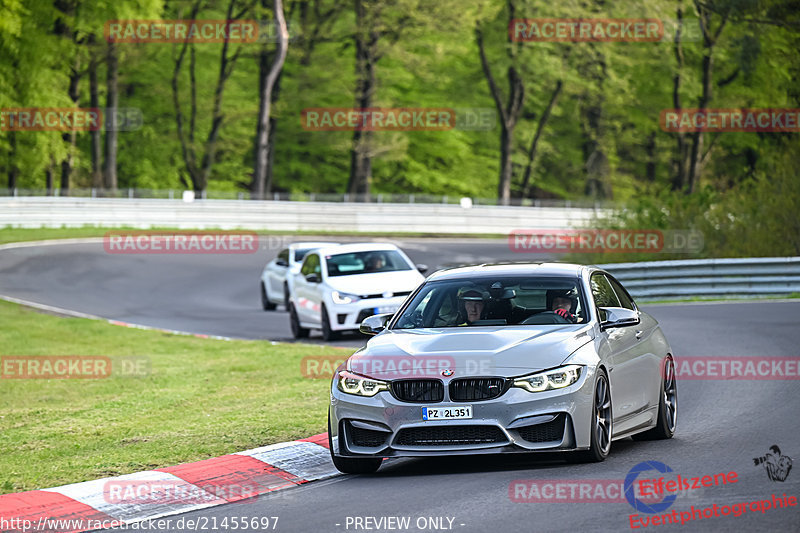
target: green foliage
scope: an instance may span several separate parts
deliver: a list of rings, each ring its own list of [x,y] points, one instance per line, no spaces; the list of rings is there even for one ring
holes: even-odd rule
[[[683,107],[694,107],[701,93],[703,46],[693,2],[683,2],[685,22],[684,67],[678,72],[672,40],[677,3],[665,0],[613,4],[577,1],[513,0],[515,18],[660,18],[667,30],[662,42],[578,43],[513,43],[508,38],[509,2],[498,0],[372,0],[380,8],[381,58],[376,64],[376,107],[495,108],[480,62],[474,32],[477,23],[483,30],[487,55],[499,84],[507,97],[506,67],[514,60],[525,84],[524,110],[515,130],[512,193],[519,194],[529,148],[539,120],[558,81],[564,82],[562,92],[539,141],[531,180],[536,196],[581,199],[587,192],[586,148],[593,142],[608,161],[603,179],[610,197],[618,201],[697,202],[707,186],[725,197],[770,190],[758,173],[797,157],[796,134],[721,133],[704,135],[707,154],[698,185],[698,199],[686,200],[668,191],[675,172],[676,134],[660,130],[659,111],[672,107],[673,76],[680,74]],[[300,0],[286,0],[292,39],[271,114],[276,122],[273,190],[293,192],[343,193],[350,173],[351,131],[304,131],[299,120],[303,109],[313,107],[353,107],[355,91],[355,17],[352,1],[342,5],[336,0],[308,0],[305,21]],[[67,15],[45,0],[9,0],[0,4],[0,107],[71,106],[67,91],[74,58],[84,70],[91,51],[105,55],[104,24],[115,19],[174,19],[188,16],[192,3],[155,0],[72,0],[77,10]],[[784,2],[736,2],[714,50],[712,107],[799,107],[800,38],[789,22],[797,18]],[[492,197],[496,195],[500,145],[498,124],[493,130],[375,132],[373,148],[373,192]],[[120,107],[141,108],[145,119],[141,130],[119,133],[119,186],[142,188],[182,188],[186,175],[177,133],[170,83],[180,45],[165,43],[117,44],[120,57]],[[245,191],[252,171],[259,82],[258,56],[261,42],[244,46],[221,99],[224,116],[208,189],[219,191]],[[12,162],[19,170],[18,188],[43,188],[47,166],[58,167],[69,149],[59,132],[18,132],[12,161],[9,133],[0,131],[0,177]],[[197,146],[202,144],[208,134],[222,44],[197,44]],[[89,135],[79,133],[72,186],[89,187],[91,180]],[[205,2],[198,19],[224,18],[227,1]],[[181,105],[186,113],[191,103],[187,64],[179,79]],[[85,73],[80,80],[80,106],[88,107],[88,81]],[[268,21],[273,14],[253,6],[244,16]],[[100,103],[105,102],[105,64],[99,65]],[[56,26],[65,23],[76,31],[73,39],[57,33]],[[723,15],[712,14],[712,27],[718,27]],[[597,124],[587,124],[590,113],[597,113]]]

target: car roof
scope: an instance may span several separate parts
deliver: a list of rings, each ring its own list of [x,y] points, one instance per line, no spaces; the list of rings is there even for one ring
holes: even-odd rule
[[[389,243],[382,243],[371,242],[367,243],[350,243],[329,247],[325,247],[317,250],[321,255],[332,254],[339,254],[355,252],[378,251],[398,250],[398,247]]]
[[[470,266],[449,268],[437,271],[428,277],[428,281],[468,279],[473,279],[477,277],[500,276],[506,275],[511,276],[527,275],[546,276],[558,276],[579,278],[586,267],[582,265],[566,263],[558,263],[506,262],[504,263],[492,263]]]
[[[323,241],[318,242],[314,241],[315,242],[295,242],[290,244],[289,247],[290,249],[307,248],[313,248],[328,247],[337,245],[339,243],[331,242],[321,242]]]

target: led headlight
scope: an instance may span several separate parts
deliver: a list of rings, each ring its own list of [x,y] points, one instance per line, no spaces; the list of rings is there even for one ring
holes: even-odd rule
[[[371,397],[382,391],[389,391],[388,383],[381,381],[358,376],[346,371],[340,371],[338,385],[339,390],[346,393],[362,396]]]
[[[342,305],[352,303],[360,300],[360,297],[356,295],[341,292],[337,291],[332,291],[331,295],[333,303]]]
[[[581,374],[582,366],[578,365],[568,365],[559,368],[525,376],[515,379],[513,386],[522,388],[530,392],[539,392],[556,389],[564,388],[578,381]]]

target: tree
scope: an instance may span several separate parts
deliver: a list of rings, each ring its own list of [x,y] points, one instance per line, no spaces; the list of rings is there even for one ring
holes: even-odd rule
[[[277,49],[270,68],[266,68],[268,56],[265,44],[260,55],[260,89],[259,94],[260,98],[259,113],[255,143],[255,162],[253,180],[253,191],[257,198],[263,198],[266,186],[267,167],[269,158],[270,112],[273,87],[283,67],[288,48],[288,31],[281,0],[274,0],[274,10],[278,41]],[[266,8],[267,0],[262,0],[262,6]]]
[[[216,157],[217,142],[225,116],[222,110],[222,101],[226,84],[245,45],[241,45],[230,55],[230,42],[227,38],[222,45],[211,113],[211,127],[202,145],[202,161],[197,164],[198,152],[195,142],[197,131],[197,118],[198,110],[197,103],[196,52],[194,44],[186,40],[181,47],[179,54],[175,60],[171,85],[177,129],[185,170],[189,177],[189,183],[184,179],[184,183],[198,193],[205,191],[209,181]],[[187,131],[179,91],[179,80],[187,50],[190,52],[189,76],[190,80],[190,96],[189,123]],[[247,5],[235,13],[236,0],[229,0],[226,12],[226,20],[241,19],[249,10],[251,6]],[[196,19],[203,0],[196,0],[191,9],[190,19]]]
[[[494,78],[486,55],[482,30],[479,23],[476,23],[475,36],[479,51],[482,68],[488,82],[493,100],[500,116],[501,131],[500,136],[500,167],[498,187],[498,200],[506,206],[510,201],[512,173],[512,159],[514,132],[517,122],[522,112],[525,95],[524,83],[515,64],[518,53],[518,47],[509,46],[506,48],[510,64],[507,68],[506,76],[508,80],[509,90],[507,103],[503,103],[503,95]],[[513,2],[509,0],[507,3],[509,23],[515,18],[515,10]]]

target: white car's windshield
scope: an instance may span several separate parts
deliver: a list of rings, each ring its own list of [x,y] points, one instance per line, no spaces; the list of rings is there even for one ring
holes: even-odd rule
[[[395,329],[438,327],[568,324],[586,323],[585,301],[578,282],[572,278],[511,277],[483,278],[471,280],[437,281],[426,283],[396,322]]]
[[[374,251],[353,252],[326,256],[328,275],[332,277],[358,274],[412,270],[412,266],[405,260],[401,254],[394,250],[378,250]]]

